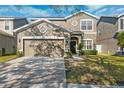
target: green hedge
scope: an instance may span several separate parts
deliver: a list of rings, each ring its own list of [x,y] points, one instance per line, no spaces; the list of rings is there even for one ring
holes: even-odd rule
[[[82,50],[81,53],[83,55],[96,55],[97,54],[97,50]]]

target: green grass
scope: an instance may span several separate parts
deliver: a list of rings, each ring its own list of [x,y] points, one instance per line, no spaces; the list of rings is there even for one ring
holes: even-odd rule
[[[75,62],[75,61],[73,62],[71,58],[71,61],[69,60],[67,60],[65,66],[66,64],[66,68],[68,69],[66,73],[67,77],[67,82],[74,83],[84,83],[89,84],[106,85],[116,85],[120,84],[117,82],[120,82],[124,84],[124,57],[114,56],[105,56],[101,55],[97,56],[93,55],[95,56],[81,56],[84,60],[80,62]]]
[[[13,59],[17,58],[17,56],[15,55],[8,55],[4,56],[0,56],[0,62],[6,62]]]

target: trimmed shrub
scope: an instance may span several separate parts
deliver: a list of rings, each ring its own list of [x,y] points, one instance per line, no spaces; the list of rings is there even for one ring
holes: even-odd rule
[[[81,50],[83,47],[83,43],[79,43],[78,46],[78,50]]]
[[[16,52],[17,57],[22,57],[23,55],[23,53],[19,51]]]
[[[97,54],[97,50],[84,50],[81,52],[85,55],[96,55]]]
[[[84,50],[80,50],[79,53],[79,55],[83,55],[84,54]]]
[[[79,55],[83,55],[82,54],[83,43],[79,43],[78,45]]]
[[[70,51],[66,52],[64,53],[66,53],[66,57],[71,58],[72,56],[72,52]]]

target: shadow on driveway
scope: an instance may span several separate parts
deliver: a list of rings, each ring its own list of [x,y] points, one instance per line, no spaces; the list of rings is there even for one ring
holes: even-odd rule
[[[48,88],[65,87],[65,72],[64,59],[62,58],[57,59],[42,57],[22,57],[8,62],[2,63],[0,63],[0,87],[3,88],[12,88],[10,87],[17,88],[22,88],[35,87]]]

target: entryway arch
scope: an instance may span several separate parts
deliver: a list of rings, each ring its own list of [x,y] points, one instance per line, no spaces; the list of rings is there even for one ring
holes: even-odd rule
[[[79,41],[78,37],[71,37],[70,44],[70,51],[74,54],[78,53],[77,52],[77,46]]]

